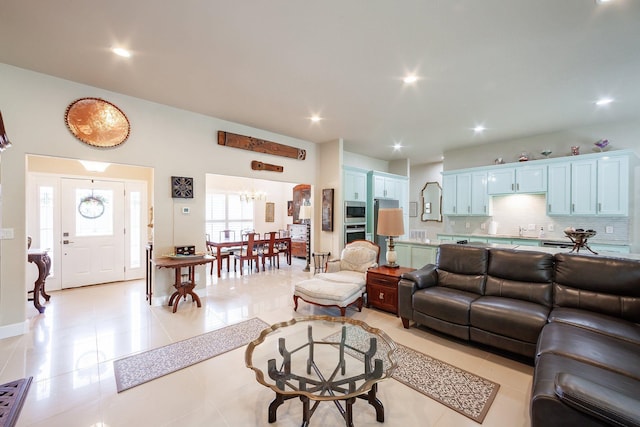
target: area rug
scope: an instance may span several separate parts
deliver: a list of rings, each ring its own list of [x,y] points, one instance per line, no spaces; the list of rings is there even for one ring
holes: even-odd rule
[[[0,385],[0,427],[10,427],[14,426],[19,416],[30,386],[33,377],[28,377]]]
[[[395,354],[397,365],[392,377],[402,383],[479,423],[482,423],[499,389],[499,384],[495,383],[449,364],[397,343],[397,350]],[[361,339],[357,339],[357,343],[362,343],[362,348],[357,349],[364,351],[369,344],[369,336],[374,336],[359,328],[355,328],[353,333],[362,335]],[[339,342],[341,337],[341,331],[324,338],[325,341],[334,342]],[[387,353],[389,348],[379,341],[377,353]],[[352,352],[353,357],[362,357],[356,352]]]
[[[118,393],[147,382],[182,369],[245,345],[259,336],[260,332],[270,325],[260,319],[253,318],[248,320],[158,348],[130,356],[114,361],[114,371]]]

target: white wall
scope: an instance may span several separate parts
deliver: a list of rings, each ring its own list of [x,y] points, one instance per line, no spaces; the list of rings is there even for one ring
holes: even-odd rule
[[[155,216],[154,239],[154,253],[167,253],[174,246],[173,235],[180,236],[181,241],[201,242],[198,250],[205,250],[202,235],[205,205],[205,178],[207,173],[260,178],[264,176],[264,172],[251,170],[250,163],[255,160],[284,166],[284,172],[272,177],[275,181],[316,183],[316,147],[313,143],[119,94],[3,64],[0,64],[0,97],[5,125],[13,146],[2,154],[0,181],[2,185],[2,227],[14,229],[15,239],[0,241],[0,336],[13,333],[24,325],[26,304],[25,273],[29,267],[26,261],[26,225],[25,202],[26,154],[34,154],[146,166],[154,169],[153,203]],[[131,135],[123,145],[109,149],[101,149],[84,144],[71,135],[64,123],[64,113],[68,105],[75,100],[84,97],[97,97],[106,99],[121,108],[131,122]],[[293,146],[307,150],[306,161],[251,152],[217,145],[217,130],[256,137]],[[191,199],[171,199],[170,176],[193,176],[195,197]],[[154,294],[160,297],[168,295],[171,288],[171,271],[159,270],[156,275]],[[190,207],[192,214],[187,216],[180,214],[184,206]],[[205,271],[204,267],[199,270],[202,276]]]

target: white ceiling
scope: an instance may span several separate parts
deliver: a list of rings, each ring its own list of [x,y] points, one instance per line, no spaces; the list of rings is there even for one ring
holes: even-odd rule
[[[300,0],[192,0],[170,1],[138,0],[68,0],[62,1],[0,0],[0,62],[318,143],[343,137],[347,150],[386,160],[410,157],[413,163],[437,162],[444,150],[484,142],[507,139],[597,123],[638,119],[640,114],[640,0],[617,0],[600,6],[593,0],[329,0],[315,2]],[[109,50],[119,45],[134,51],[130,60],[114,56]],[[593,102],[600,96],[613,96],[616,101],[606,108],[597,108]],[[402,76],[413,71],[421,78],[413,87],[403,84]],[[482,123],[489,129],[478,137],[470,128]],[[391,150],[394,141],[405,146],[398,153]],[[312,113],[324,117],[319,123],[310,123]]]

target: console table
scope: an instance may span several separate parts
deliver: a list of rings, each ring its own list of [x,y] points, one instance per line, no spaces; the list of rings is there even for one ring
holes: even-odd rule
[[[49,274],[51,265],[51,260],[46,250],[36,249],[29,249],[28,254],[28,261],[35,264],[38,269],[38,277],[34,283],[34,289],[28,292],[29,294],[33,293],[33,298],[28,298],[29,301],[33,300],[35,308],[41,313],[45,313],[45,308],[40,303],[40,295],[47,301],[49,301],[50,297],[45,290],[45,281]]]
[[[203,256],[193,257],[186,256],[183,258],[175,258],[163,257],[153,258],[153,263],[158,269],[163,268],[169,268],[174,269],[175,273],[174,286],[176,290],[170,297],[168,305],[173,307],[173,313],[176,312],[179,301],[181,297],[186,300],[187,295],[191,295],[193,301],[197,302],[197,307],[201,307],[201,302],[199,297],[193,290],[195,287],[195,266],[202,265],[212,262],[216,259],[208,255]],[[188,268],[188,273],[187,280],[182,281],[182,268]]]

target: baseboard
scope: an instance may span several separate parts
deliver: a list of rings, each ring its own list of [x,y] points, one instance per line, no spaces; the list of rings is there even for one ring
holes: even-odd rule
[[[27,320],[23,322],[14,324],[0,326],[0,339],[2,339],[25,334],[28,332],[28,325]]]

